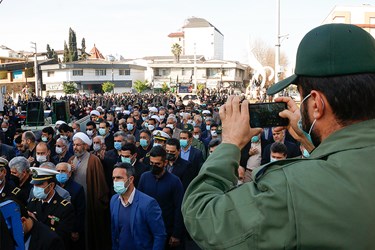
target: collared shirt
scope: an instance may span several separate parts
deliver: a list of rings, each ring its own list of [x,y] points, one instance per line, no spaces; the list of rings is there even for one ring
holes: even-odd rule
[[[136,188],[134,188],[128,199],[128,202],[126,203],[124,202],[121,196],[120,194],[119,196],[119,200],[120,198],[121,204],[125,207],[126,207],[130,206],[133,202],[134,197]]]
[[[5,186],[5,185],[0,189],[0,193],[2,193]]]
[[[188,149],[185,151],[182,149],[180,154],[181,158],[187,161],[189,161],[189,157],[191,148],[191,144]]]

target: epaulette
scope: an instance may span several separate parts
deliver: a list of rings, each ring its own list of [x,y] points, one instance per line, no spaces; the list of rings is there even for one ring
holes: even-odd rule
[[[63,206],[68,206],[66,205],[70,204],[70,201],[66,200],[62,200],[61,203]]]
[[[144,156],[146,157],[150,157],[150,153],[148,153]]]
[[[34,197],[34,199],[33,197],[31,201],[35,201],[38,200],[38,199]]]
[[[16,187],[12,190],[12,192],[11,193],[15,195],[16,195],[22,190],[20,188]]]

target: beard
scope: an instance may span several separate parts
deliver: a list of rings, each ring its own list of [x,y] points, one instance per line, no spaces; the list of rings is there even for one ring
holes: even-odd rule
[[[308,113],[307,109],[308,109],[306,101],[305,103],[303,103],[302,120],[302,126],[303,130],[307,133],[309,133],[310,130],[313,123],[310,119]],[[311,131],[310,135],[313,143],[315,147],[319,146],[321,142],[321,138],[320,137],[314,130],[314,127]]]

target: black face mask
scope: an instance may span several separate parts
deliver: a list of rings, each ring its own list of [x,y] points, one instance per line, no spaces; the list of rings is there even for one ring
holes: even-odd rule
[[[152,166],[151,167],[151,173],[154,175],[159,175],[163,172],[163,168],[162,167]]]
[[[14,183],[16,187],[19,187],[20,181],[19,177],[15,176],[16,175],[11,174],[9,179]]]
[[[166,154],[166,159],[169,161],[175,161],[176,159],[176,158],[175,154],[169,153]]]

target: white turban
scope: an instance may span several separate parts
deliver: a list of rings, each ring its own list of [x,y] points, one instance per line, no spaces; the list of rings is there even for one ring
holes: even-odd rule
[[[88,145],[89,146],[93,145],[92,144],[92,141],[90,139],[85,133],[81,132],[77,132],[73,137],[73,142],[76,139],[81,139],[83,142],[84,143]]]

